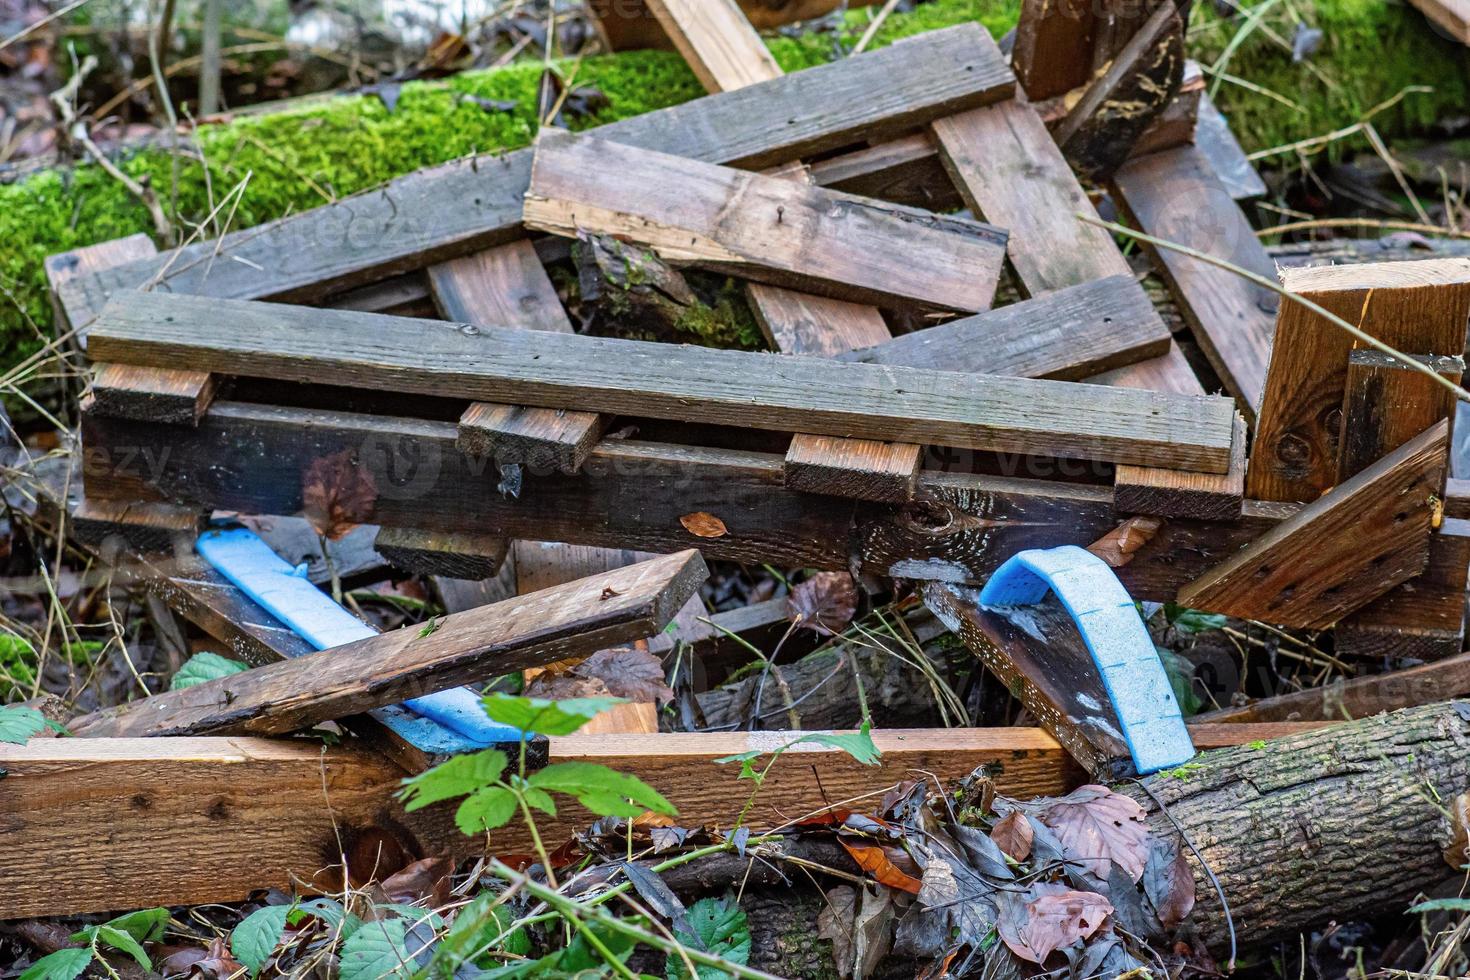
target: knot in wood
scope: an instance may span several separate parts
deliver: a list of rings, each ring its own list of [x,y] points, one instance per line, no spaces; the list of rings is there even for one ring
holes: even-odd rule
[[[1313,451],[1309,440],[1297,433],[1287,433],[1278,440],[1275,449],[1275,455],[1285,474],[1293,478],[1303,477],[1309,472],[1313,455]]]
[[[931,534],[940,534],[951,530],[955,524],[955,515],[953,509],[945,502],[936,500],[916,499],[905,505],[900,513],[900,521],[912,529]]]

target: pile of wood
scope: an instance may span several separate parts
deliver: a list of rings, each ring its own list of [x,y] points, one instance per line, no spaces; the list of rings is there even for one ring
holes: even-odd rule
[[[408,737],[377,715],[403,699],[661,634],[700,631],[702,558],[854,572],[871,583],[910,582],[1047,729],[884,732],[876,771],[829,752],[780,763],[762,791],[761,806],[791,815],[889,784],[910,768],[955,778],[984,763],[1013,797],[1134,774],[1098,673],[1060,604],[1044,606],[1030,630],[978,604],[976,586],[1021,549],[1097,544],[1137,601],[1170,602],[1295,629],[1335,628],[1338,657],[1418,657],[1417,684],[1370,678],[1337,698],[1257,704],[1193,731],[1198,748],[1247,743],[1342,717],[1448,698],[1470,689],[1463,649],[1470,501],[1447,476],[1453,393],[1431,375],[1459,383],[1470,307],[1470,260],[1455,259],[1291,271],[1284,282],[1307,306],[1180,250],[1151,250],[1189,331],[1177,340],[1154,308],[1078,174],[1146,233],[1277,279],[1237,202],[1261,192],[1183,56],[1181,19],[1172,2],[1089,24],[1029,2],[1009,56],[976,24],[945,30],[797,74],[782,75],[732,2],[651,0],[652,13],[713,94],[581,135],[545,130],[532,148],[423,171],[348,200],[161,254],[140,236],[53,257],[47,264],[59,309],[97,367],[83,417],[81,491],[50,508],[81,543],[128,567],[183,615],[259,669],[78,720],[77,739],[1,748],[1,849],[34,856],[76,847],[77,828],[126,810],[144,847],[87,839],[88,867],[63,893],[0,866],[8,916],[230,899],[334,864],[338,838],[419,854],[470,847],[434,808],[407,818],[390,798],[401,769],[422,770],[454,743],[444,732]],[[377,551],[404,571],[491,582],[513,567],[523,598],[456,613],[427,635],[413,629],[318,653],[192,554],[192,540],[215,512],[291,516],[313,508],[378,530]],[[737,277],[774,353],[706,349],[578,334],[543,263],[615,242],[654,266],[688,266]],[[659,734],[642,713],[620,732],[550,739],[549,759],[597,758],[657,785],[693,824],[730,822],[743,798],[708,761],[766,743],[756,734]],[[349,717],[370,746],[330,749],[251,739]],[[1428,371],[1358,342],[1321,311],[1340,315]],[[249,869],[210,853],[221,830],[251,849]],[[160,848],[195,864],[187,880],[153,864]],[[60,792],[86,796],[59,818],[46,816]],[[1202,382],[1183,347],[1203,353]]]

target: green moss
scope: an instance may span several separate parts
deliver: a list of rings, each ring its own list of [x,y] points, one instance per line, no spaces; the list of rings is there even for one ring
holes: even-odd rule
[[[203,128],[196,137],[207,164],[187,160],[180,166],[176,212],[190,221],[201,220],[230,188],[246,183],[229,227],[244,228],[374,186],[410,171],[471,153],[521,147],[532,138],[539,64],[521,64],[438,82],[405,84],[393,113],[374,96],[325,99],[295,109]],[[1301,112],[1233,85],[1223,85],[1219,100],[1250,148],[1273,145],[1347,126],[1409,84],[1434,84],[1434,93],[1411,95],[1373,120],[1386,135],[1410,132],[1470,103],[1468,55],[1432,34],[1413,10],[1381,0],[1293,0],[1292,5],[1326,30],[1326,41],[1311,65],[1338,85],[1323,83],[1256,32],[1231,57],[1228,70],[1303,103]],[[42,266],[44,256],[152,228],[144,207],[94,165],[42,173],[0,189],[0,367],[14,363],[52,334]],[[595,125],[693,99],[702,91],[689,69],[672,52],[632,52],[562,65],[576,83],[595,86],[608,96],[608,105],[577,125]],[[973,19],[999,35],[1015,21],[1021,0],[934,0],[910,12],[888,18],[873,45]],[[871,9],[851,13],[846,31],[773,38],[769,45],[783,68],[794,70],[829,61],[867,25]],[[172,167],[168,152],[151,148],[131,156],[121,165],[169,199]],[[1233,28],[1205,12],[1194,29],[1195,55],[1210,63],[1226,45]],[[1289,38],[1284,4],[1266,19]],[[486,110],[478,99],[515,102],[514,111]]]

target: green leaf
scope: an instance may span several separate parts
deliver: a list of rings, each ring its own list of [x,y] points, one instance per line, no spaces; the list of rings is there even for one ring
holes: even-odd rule
[[[748,964],[751,951],[752,939],[746,914],[735,901],[706,897],[691,905],[684,920],[674,925],[675,938],[686,947],[699,948],[741,966]],[[688,971],[683,959],[676,954],[669,954],[665,970],[669,980],[687,980]],[[731,973],[712,967],[697,964],[698,980],[723,980],[732,977]]]
[[[504,825],[514,816],[517,808],[515,795],[508,788],[492,786],[474,793],[460,805],[455,816],[457,826],[464,834],[472,836]]]
[[[93,952],[88,946],[62,949],[38,959],[20,975],[19,980],[74,980],[84,972],[92,960]]]
[[[1182,633],[1191,634],[1221,629],[1228,623],[1228,616],[1208,613],[1182,607],[1174,603],[1166,603],[1164,608],[1167,622]]]
[[[47,721],[39,711],[17,705],[11,706],[0,706],[0,742],[20,745],[24,745],[29,739],[47,728]]]
[[[494,784],[500,777],[509,762],[504,752],[491,749],[468,755],[457,756],[417,776],[404,781],[404,787],[400,794],[406,810],[411,812],[440,801],[469,794]]]
[[[414,956],[422,950],[420,941],[414,940],[412,953],[409,948],[409,923],[403,919],[390,918],[365,922],[342,946],[339,975],[340,980],[408,980],[418,969]]]
[[[95,926],[97,941],[120,951],[132,957],[143,970],[152,971],[152,963],[142,945],[130,933],[106,924]]]
[[[555,965],[557,975],[574,977],[585,974],[601,976],[606,974],[604,958],[586,939],[580,930],[566,948],[562,950]],[[636,940],[601,923],[589,921],[586,926],[620,962],[626,962],[636,946]]]
[[[248,665],[222,656],[212,652],[205,651],[196,654],[183,664],[174,675],[170,683],[170,690],[179,690],[248,670]]]
[[[256,974],[262,969],[281,942],[291,906],[275,905],[258,909],[236,926],[231,935],[230,946],[234,958]]]
[[[162,938],[170,917],[168,909],[159,907],[131,912],[108,921],[105,925],[123,930],[139,942],[155,941]]]
[[[553,701],[496,693],[484,698],[484,710],[492,720],[515,727],[524,732],[555,736],[572,734],[601,712],[627,702],[619,698],[587,698]]]
[[[429,621],[423,626],[417,635],[418,638],[426,638],[439,630],[443,622],[443,618],[436,618]]]
[[[423,924],[436,931],[444,928],[445,923],[443,917],[436,912],[416,905],[401,903],[379,903],[374,906],[374,909],[391,911],[402,918],[406,919],[411,925]]]
[[[810,742],[819,744],[845,752],[861,765],[878,766],[882,754],[870,736],[870,723],[864,722],[859,732],[852,734],[825,734],[819,733],[807,735],[797,740],[799,742]]]
[[[551,765],[528,776],[527,783],[533,787],[574,796],[586,808],[601,815],[638,816],[644,809],[673,816],[678,811],[658,791],[632,775],[620,773],[601,765],[582,762],[568,762]],[[616,811],[612,804],[621,802],[625,799],[630,800],[640,808],[628,814],[626,804]]]
[[[1411,907],[1408,911],[1412,914],[1440,911],[1470,912],[1470,899],[1464,898],[1442,898],[1423,902]]]
[[[500,896],[492,892],[485,892],[478,896],[457,914],[453,923],[435,947],[432,968],[433,975],[443,978],[452,977],[465,962],[473,962],[486,969],[498,966],[503,960],[486,954],[493,950],[502,951],[522,958],[530,953],[531,943],[524,927],[515,929],[493,944],[514,921],[515,915],[508,906],[495,904]]]
[[[1167,676],[1183,715],[1188,717],[1198,713],[1203,706],[1202,699],[1196,694],[1194,683],[1195,665],[1186,658],[1160,646],[1158,652]]]
[[[527,804],[552,816],[556,815],[556,807],[553,799],[548,793],[534,786],[526,786],[522,792]]]

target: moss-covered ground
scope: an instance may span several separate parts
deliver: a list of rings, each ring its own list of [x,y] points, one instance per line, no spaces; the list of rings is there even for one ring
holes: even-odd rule
[[[204,160],[186,159],[174,191],[170,153],[156,148],[135,152],[120,162],[135,179],[147,178],[185,223],[200,220],[229,189],[246,184],[229,227],[246,227],[380,184],[404,173],[466,154],[519,147],[532,139],[539,63],[460,75],[447,81],[406,84],[392,113],[377,96],[350,96],[318,101],[292,110],[251,116],[200,129],[193,144]],[[1403,92],[1402,98],[1372,118],[1387,136],[1414,134],[1470,105],[1470,52],[1432,33],[1421,17],[1398,0],[1262,0],[1263,17],[1225,22],[1203,7],[1192,30],[1192,55],[1211,65],[1229,50],[1223,69],[1251,86],[1221,80],[1217,98],[1248,148],[1273,146],[1351,125]],[[95,165],[40,173],[0,189],[0,370],[33,349],[53,331],[41,262],[49,254],[153,228],[144,207]],[[675,53],[631,52],[561,64],[573,84],[594,86],[607,96],[607,106],[573,124],[590,126],[684,101],[702,94],[697,82]],[[979,20],[997,37],[1015,22],[1020,0],[935,0],[886,21],[874,44],[969,20]],[[793,71],[837,58],[872,14],[863,10],[850,15],[847,32],[771,38],[769,45],[783,67]],[[1289,48],[1298,17],[1324,30],[1323,46],[1307,63],[1293,64]]]

